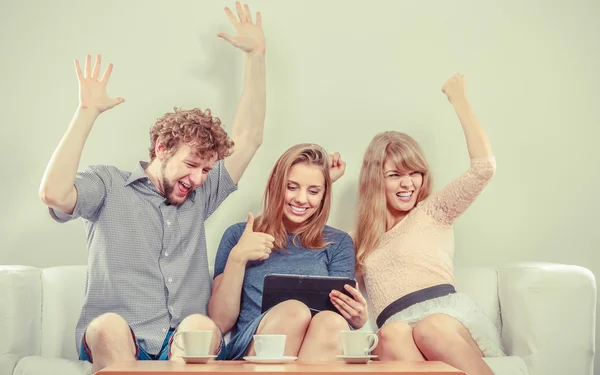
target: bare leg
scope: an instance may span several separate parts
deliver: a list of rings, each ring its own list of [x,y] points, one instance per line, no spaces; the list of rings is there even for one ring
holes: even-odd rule
[[[306,305],[296,300],[288,300],[277,305],[268,312],[261,321],[257,329],[256,334],[287,334],[284,355],[289,356],[297,356],[311,319],[311,315],[310,311]],[[248,355],[255,356],[254,346],[254,342],[252,342],[248,351]]]
[[[329,311],[322,311],[315,315],[311,321],[298,356],[299,360],[322,361],[332,361],[336,360],[336,356],[342,353],[341,331],[350,329],[346,320],[339,314]]]
[[[428,360],[433,360],[442,361],[472,375],[493,375],[492,371],[482,358],[483,354],[465,327],[455,319],[445,314],[433,314],[420,321],[415,327],[413,331],[413,335],[415,342],[420,350]]]
[[[377,347],[373,350],[373,354],[378,356],[378,360],[388,360],[424,361],[424,357],[415,344],[413,337],[413,330],[408,323],[400,321],[394,321],[384,324],[377,334],[379,339]]]
[[[85,339],[92,354],[93,365],[92,366],[92,374],[116,362],[135,361],[136,347],[134,343],[130,328],[125,320],[117,314],[113,313],[106,313],[96,318],[88,325],[85,335]]]
[[[186,317],[178,326],[177,331],[192,330],[210,330],[213,332],[212,339],[209,351],[210,353],[215,354],[221,342],[221,332],[214,322],[209,318],[200,314],[194,314]],[[170,360],[185,363],[181,356],[185,353],[171,342],[170,350],[171,354]],[[181,339],[177,344],[184,346],[183,342]]]

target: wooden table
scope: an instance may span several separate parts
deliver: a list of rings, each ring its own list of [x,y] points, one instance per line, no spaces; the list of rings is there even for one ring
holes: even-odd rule
[[[243,361],[211,361],[206,364],[189,364],[167,361],[138,361],[136,362],[112,365],[96,373],[98,375],[139,375],[143,374],[156,375],[172,375],[176,374],[195,375],[210,373],[216,373],[224,375],[230,375],[244,373],[251,373],[257,375],[271,375],[275,373],[283,373],[287,375],[298,375],[302,374],[319,375],[324,375],[348,373],[360,373],[372,375],[384,375],[397,374],[406,375],[410,374],[421,375],[466,375],[465,373],[441,362],[414,362],[372,361],[367,364],[346,364],[340,361],[332,362],[297,362],[285,364],[254,364]]]

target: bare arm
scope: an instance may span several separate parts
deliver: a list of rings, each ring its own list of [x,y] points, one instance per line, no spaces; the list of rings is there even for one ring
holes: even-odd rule
[[[123,102],[123,98],[109,98],[106,93],[106,86],[112,71],[111,63],[100,80],[99,76],[101,59],[98,55],[92,72],[91,57],[87,55],[85,65],[85,76],[82,72],[78,60],[74,61],[79,83],[79,106],[66,132],[50,160],[43,177],[39,192],[41,200],[50,207],[69,214],[73,212],[77,199],[77,191],[74,184],[83,148],[92,127],[99,114]]]
[[[442,91],[447,95],[448,99],[452,104],[459,118],[465,134],[468,150],[471,159],[483,158],[493,156],[492,148],[485,130],[474,113],[466,95],[465,88],[465,79],[463,75],[457,74],[448,80],[443,86]]]
[[[215,323],[224,333],[229,331],[235,324],[238,318],[240,310],[241,294],[245,272],[246,261],[229,258],[226,264],[224,272],[215,278],[211,297],[208,306],[208,314]]]
[[[260,13],[256,13],[256,24],[253,20],[248,5],[242,6],[236,1],[237,19],[228,7],[224,9],[236,31],[236,35],[232,36],[220,32],[218,36],[226,40],[234,46],[245,52],[246,56],[246,63],[244,79],[244,86],[241,98],[234,121],[231,137],[235,144],[232,155],[225,159],[225,166],[234,183],[238,183],[257,150],[262,143],[266,108],[265,57],[266,45]]]
[[[264,260],[268,258],[273,246],[274,238],[270,235],[263,233],[253,231],[254,223],[254,217],[249,212],[248,219],[244,232],[237,243],[230,251],[227,260],[223,273],[219,275],[215,278],[211,297],[208,306],[208,315],[223,332],[228,332],[235,324],[238,318],[240,311],[241,293],[243,286],[246,265],[248,261],[257,260]]]

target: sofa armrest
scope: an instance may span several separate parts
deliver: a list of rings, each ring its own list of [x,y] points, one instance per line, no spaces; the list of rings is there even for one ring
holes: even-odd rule
[[[595,347],[596,289],[595,278],[591,271],[582,267],[562,264],[523,263],[498,268],[499,294],[502,318],[502,336],[503,344],[508,354],[522,357],[528,366],[531,375],[574,374],[593,374]]]
[[[24,266],[0,266],[0,334],[2,338],[0,342],[0,374],[12,374],[15,366],[21,358],[32,355],[39,355],[40,351],[41,323],[41,270],[36,268]]]

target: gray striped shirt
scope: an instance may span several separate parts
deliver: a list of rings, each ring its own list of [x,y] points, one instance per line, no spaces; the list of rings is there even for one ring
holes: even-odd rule
[[[93,318],[108,312],[114,312],[123,317],[134,331],[142,347],[150,354],[158,353],[169,328],[177,326],[186,316],[196,313],[207,315],[207,307],[212,285],[208,264],[204,222],[217,208],[228,195],[237,189],[221,159],[208,175],[206,180],[180,207],[169,205],[145,173],[146,163],[140,162],[133,172],[125,172],[111,166],[91,166],[86,171],[78,173],[75,182],[78,193],[77,201],[72,216],[50,208],[50,215],[59,223],[82,217],[87,231],[88,265],[84,303],[76,329],[76,344],[79,351],[85,329]]]

